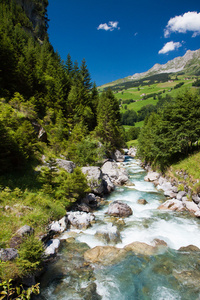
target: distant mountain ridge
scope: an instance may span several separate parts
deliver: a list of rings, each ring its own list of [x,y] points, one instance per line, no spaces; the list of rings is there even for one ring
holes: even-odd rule
[[[188,50],[184,56],[177,57],[172,60],[169,61],[165,64],[155,64],[152,68],[145,72],[141,73],[136,73],[133,75],[112,82],[105,85],[104,86],[114,85],[117,84],[131,80],[136,80],[153,75],[157,74],[168,73],[173,73],[184,72],[185,74],[192,75],[200,75],[200,49],[194,51]]]

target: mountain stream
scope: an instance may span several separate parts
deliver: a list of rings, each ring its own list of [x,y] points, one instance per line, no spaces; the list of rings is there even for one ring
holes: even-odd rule
[[[158,206],[166,199],[163,193],[157,190],[153,183],[144,181],[145,170],[141,168],[139,160],[127,157],[123,165],[128,171],[132,185],[128,186],[117,187],[115,191],[108,196],[104,204],[94,213],[96,221],[91,227],[85,230],[70,229],[61,235],[62,245],[56,259],[49,266],[42,278],[40,299],[57,300],[81,299],[126,300],[170,300],[174,299],[193,300],[200,299],[200,252],[195,248],[200,246],[200,221],[185,212],[177,212],[158,210]],[[168,244],[159,253],[148,255],[139,254],[129,251],[114,262],[105,264],[99,263],[91,264],[85,261],[83,255],[88,249],[98,246],[112,245],[121,249],[127,245],[137,241],[153,245],[155,240],[161,240]],[[132,209],[133,215],[123,219],[118,219],[114,217],[110,217],[105,214],[108,208],[108,204],[117,199],[128,204]],[[141,197],[147,201],[146,206],[137,202]],[[179,249],[191,245],[195,246]]]

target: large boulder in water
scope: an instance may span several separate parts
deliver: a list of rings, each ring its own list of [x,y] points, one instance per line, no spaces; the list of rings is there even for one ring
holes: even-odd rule
[[[89,262],[92,263],[101,263],[104,265],[112,264],[118,262],[122,257],[126,255],[126,251],[124,249],[120,249],[113,246],[97,246],[93,248],[88,250],[84,253],[84,259]]]
[[[75,212],[69,212],[67,213],[69,222],[72,226],[78,228],[76,229],[88,228],[95,219],[95,216],[91,213],[89,213],[77,211]]]
[[[126,169],[123,168],[114,161],[106,161],[102,167],[101,169],[103,174],[107,174],[112,182],[113,184],[117,185],[121,185],[126,184],[129,180],[128,174],[126,170]]]
[[[118,150],[117,149],[114,153],[114,160],[118,162],[124,162],[125,158],[125,156]]]
[[[89,167],[82,167],[82,172],[86,175],[88,184],[90,187],[92,192],[96,194],[103,194],[104,190],[103,180],[103,176],[102,172],[100,168],[95,166],[91,166]]]
[[[127,251],[131,251],[135,253],[136,255],[140,254],[145,255],[149,255],[147,256],[155,254],[157,251],[157,247],[152,246],[142,242],[136,242],[138,241],[134,242],[124,247],[125,250]]]
[[[122,217],[127,217],[133,214],[132,209],[125,203],[121,201],[115,201],[110,204],[108,209],[107,214],[111,216]]]

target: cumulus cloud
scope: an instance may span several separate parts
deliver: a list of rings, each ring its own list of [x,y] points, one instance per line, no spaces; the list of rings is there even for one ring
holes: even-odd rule
[[[120,27],[118,27],[119,22],[115,21],[116,22],[110,21],[109,21],[107,25],[107,23],[101,24],[97,27],[97,31],[98,30],[113,31],[114,29],[118,29],[119,31]]]
[[[190,11],[182,15],[176,16],[168,21],[168,23],[164,31],[164,35],[165,37],[169,37],[172,32],[174,32],[185,33],[189,31],[193,32],[193,34],[192,36],[194,37],[200,34],[200,13],[194,12],[190,12]]]
[[[171,42],[166,43],[163,47],[158,53],[161,54],[165,54],[169,52],[169,51],[173,51],[181,47],[183,45],[179,42],[175,42],[171,41]]]

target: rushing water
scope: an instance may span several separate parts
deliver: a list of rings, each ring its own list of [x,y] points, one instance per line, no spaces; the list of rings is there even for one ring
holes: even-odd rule
[[[166,300],[177,299],[192,300],[200,299],[200,251],[177,251],[181,247],[191,245],[200,247],[200,223],[198,219],[191,217],[186,213],[169,212],[157,210],[158,206],[165,200],[163,193],[157,190],[152,183],[144,181],[145,172],[137,160],[127,157],[124,165],[128,171],[133,185],[118,188],[108,197],[105,205],[95,212],[96,222],[89,228],[85,230],[69,230],[62,235],[63,244],[56,261],[50,265],[42,280],[42,294],[39,298],[51,300],[80,299],[127,300],[131,299],[140,300]],[[154,239],[164,240],[168,246],[164,252],[159,254],[150,256],[136,255],[132,252],[128,252],[126,256],[116,263],[107,266],[97,265],[90,266],[84,261],[83,254],[87,249],[108,244],[121,248],[135,241],[143,242],[152,245]],[[116,222],[116,218],[109,217],[105,214],[109,203],[116,200],[125,201],[133,210],[132,216]],[[97,232],[116,234],[116,226],[121,234],[115,240],[104,238]],[[148,204],[144,205],[136,203],[141,197],[147,200]]]

